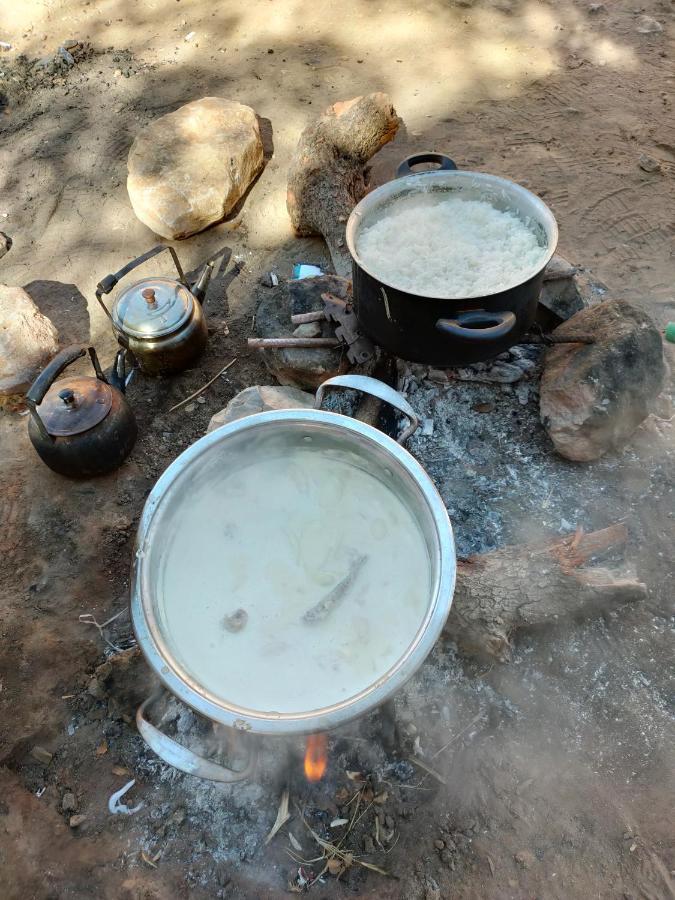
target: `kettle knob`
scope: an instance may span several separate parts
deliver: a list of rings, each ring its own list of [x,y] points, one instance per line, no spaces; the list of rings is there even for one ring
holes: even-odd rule
[[[59,397],[64,403],[67,407],[75,407],[75,395],[72,389],[65,388],[59,391],[58,394]]]
[[[141,293],[143,298],[145,299],[149,307],[153,307],[156,305],[155,290],[151,288],[143,289]]]

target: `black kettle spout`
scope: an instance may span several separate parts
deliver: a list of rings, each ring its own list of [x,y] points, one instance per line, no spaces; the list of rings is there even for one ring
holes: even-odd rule
[[[203,303],[213,270],[213,262],[207,262],[197,279],[191,288],[191,292],[201,305]]]

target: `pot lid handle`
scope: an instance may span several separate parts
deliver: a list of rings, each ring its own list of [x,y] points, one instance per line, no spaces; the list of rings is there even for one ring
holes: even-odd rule
[[[404,444],[420,426],[420,419],[406,399],[401,394],[385,383],[369,376],[357,375],[338,375],[323,382],[317,390],[315,400],[315,409],[321,409],[326,387],[339,387],[356,390],[375,397],[389,404],[403,414],[410,420],[410,424],[403,430],[397,439],[398,443]]]

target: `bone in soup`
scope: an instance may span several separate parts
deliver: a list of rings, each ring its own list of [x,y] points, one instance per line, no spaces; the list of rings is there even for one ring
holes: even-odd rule
[[[533,229],[514,212],[497,208],[484,199],[466,199],[448,192],[431,191],[414,193],[397,198],[380,216],[364,224],[357,236],[356,249],[368,271],[381,282],[412,293],[433,297],[459,298],[493,294],[521,283],[539,264],[543,266],[547,251]]]
[[[159,625],[175,659],[188,675],[221,700],[256,711],[294,713],[326,707],[355,696],[387,672],[406,651],[426,616],[431,588],[427,547],[417,522],[403,500],[388,485],[386,472],[377,475],[362,469],[333,449],[329,455],[297,442],[282,453],[253,456],[244,467],[227,468],[227,453],[217,476],[212,473],[188,492],[189,500],[162,525],[165,533],[156,579]]]

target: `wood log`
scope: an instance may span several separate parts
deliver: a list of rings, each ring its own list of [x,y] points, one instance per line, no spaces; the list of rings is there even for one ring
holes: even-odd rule
[[[287,206],[293,227],[298,235],[322,234],[328,246],[336,273],[345,277],[351,276],[351,260],[345,244],[345,224],[352,210],[367,191],[365,167],[370,158],[395,136],[401,121],[387,96],[382,93],[375,93],[334,104],[327,109],[320,118],[309,124],[302,133],[289,170],[287,196]]]
[[[484,554],[479,554],[458,562],[457,581],[453,605],[445,627],[445,634],[457,642],[462,651],[504,662],[510,659],[510,636],[517,629],[535,627],[599,613],[616,604],[634,602],[646,598],[646,588],[629,570],[586,565],[594,558],[621,549],[628,539],[625,525],[617,524],[586,535],[581,529],[574,534],[548,542],[506,547]]]

